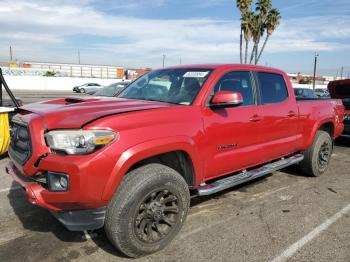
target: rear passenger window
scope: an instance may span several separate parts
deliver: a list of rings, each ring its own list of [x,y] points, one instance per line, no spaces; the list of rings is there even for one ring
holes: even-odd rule
[[[288,97],[288,91],[283,76],[278,74],[259,72],[258,75],[258,79],[260,84],[260,88],[262,97],[262,101],[264,104],[275,103],[279,103],[287,99]]]
[[[252,85],[251,83],[250,74],[249,72],[239,72],[235,71],[237,72],[232,72],[228,73],[221,77],[221,78],[216,85],[214,89],[214,93],[218,92],[219,91],[230,91],[237,92],[241,93],[241,94],[243,98],[243,104],[241,105],[251,105],[255,104]]]

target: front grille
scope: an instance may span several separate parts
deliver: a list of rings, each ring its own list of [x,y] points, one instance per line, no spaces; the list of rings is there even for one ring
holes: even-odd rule
[[[27,125],[20,123],[12,121],[11,126],[11,137],[9,150],[9,154],[13,160],[22,165],[23,165],[28,161],[31,156],[32,153],[31,140],[29,128]]]

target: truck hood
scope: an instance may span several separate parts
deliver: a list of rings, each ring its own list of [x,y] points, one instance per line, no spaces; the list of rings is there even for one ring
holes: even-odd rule
[[[42,102],[25,105],[20,109],[35,113],[42,117],[47,129],[59,129],[80,128],[86,124],[100,118],[112,115],[130,112],[164,108],[174,106],[176,105],[166,103],[138,100],[133,100],[118,98],[98,98],[94,97],[90,98],[83,98],[71,97],[69,98]]]

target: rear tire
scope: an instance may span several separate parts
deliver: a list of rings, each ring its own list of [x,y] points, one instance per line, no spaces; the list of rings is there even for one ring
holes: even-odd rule
[[[324,174],[327,170],[330,162],[333,149],[333,142],[330,134],[324,131],[317,131],[314,141],[311,147],[304,152],[304,160],[300,164],[301,169],[303,173],[307,175],[316,177]]]
[[[148,164],[132,171],[126,175],[107,208],[105,224],[105,229],[107,237],[114,246],[127,256],[135,258],[156,252],[164,248],[176,235],[180,230],[187,216],[190,200],[188,185],[180,174],[174,170],[166,166],[159,164]]]

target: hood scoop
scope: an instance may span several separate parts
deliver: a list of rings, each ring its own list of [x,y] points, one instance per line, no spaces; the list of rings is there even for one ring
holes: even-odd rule
[[[65,103],[68,104],[74,104],[81,103],[89,101],[93,101],[97,99],[87,99],[75,97],[67,97],[69,98],[65,98]]]

